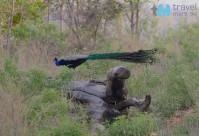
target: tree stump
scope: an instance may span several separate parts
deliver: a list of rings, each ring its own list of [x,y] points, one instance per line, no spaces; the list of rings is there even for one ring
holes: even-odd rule
[[[102,122],[106,120],[113,122],[115,117],[119,116],[126,113],[128,108],[131,106],[137,107],[140,111],[144,112],[148,111],[149,106],[151,102],[151,97],[150,95],[146,95],[145,99],[139,100],[135,98],[133,98],[127,99],[128,90],[127,89],[125,85],[125,80],[129,78],[130,76],[130,71],[126,68],[122,66],[118,67],[116,67],[109,70],[107,74],[107,80],[103,81],[89,80],[91,81],[74,81],[70,84],[69,89],[69,94],[70,98],[75,99],[86,105],[86,110],[91,117],[99,122]]]

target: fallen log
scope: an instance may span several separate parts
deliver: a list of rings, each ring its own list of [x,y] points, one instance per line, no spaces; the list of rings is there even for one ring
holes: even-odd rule
[[[69,89],[69,95],[71,99],[74,99],[80,101],[81,103],[86,105],[86,109],[88,113],[91,117],[99,122],[104,122],[102,121],[108,120],[111,122],[113,121],[115,117],[119,116],[127,112],[127,109],[131,106],[137,107],[140,111],[144,112],[148,111],[151,101],[151,97],[150,95],[146,95],[145,99],[139,100],[135,98],[133,98],[127,99],[128,90],[125,86],[125,80],[129,78],[130,76],[130,71],[126,68],[122,66],[118,67],[116,67],[109,70],[107,74],[107,80],[103,81],[89,80],[91,81],[74,81],[70,84]]]

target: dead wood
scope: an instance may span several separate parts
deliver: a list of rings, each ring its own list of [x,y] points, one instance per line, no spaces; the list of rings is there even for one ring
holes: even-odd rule
[[[105,120],[113,121],[115,117],[121,115],[131,106],[137,107],[140,111],[144,112],[148,111],[149,106],[151,102],[151,96],[147,94],[145,99],[139,100],[135,98],[127,99],[128,90],[125,86],[125,80],[129,78],[130,76],[130,72],[127,68],[120,66],[121,67],[116,67],[109,70],[107,74],[107,80],[105,81],[97,81],[93,80],[87,81],[74,81],[70,84],[69,88],[69,92],[70,98],[75,99],[81,102],[86,105],[86,109],[88,113],[91,117],[95,119],[99,122],[103,122]]]

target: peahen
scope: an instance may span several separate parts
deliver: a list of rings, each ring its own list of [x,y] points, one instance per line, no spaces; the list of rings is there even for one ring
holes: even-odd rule
[[[60,59],[60,60],[56,58],[54,59],[56,66],[67,66],[69,68],[74,68],[74,69],[88,60],[93,60],[106,59],[110,59],[123,61],[127,62],[142,63],[153,63],[156,59],[157,58],[153,55],[157,52],[157,49],[154,49],[150,50],[140,50],[136,52],[128,52],[108,53],[100,54],[82,55],[78,55],[70,56],[65,59]]]

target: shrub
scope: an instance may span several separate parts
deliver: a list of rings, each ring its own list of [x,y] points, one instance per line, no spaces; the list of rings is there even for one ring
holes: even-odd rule
[[[162,92],[156,93],[154,97],[155,97],[154,102],[153,100],[153,105],[155,110],[160,117],[162,118],[169,117],[175,113],[176,111],[180,106],[180,104],[178,102],[179,98],[176,96],[171,96],[171,94],[168,94],[167,91],[163,90]]]
[[[198,53],[199,49],[198,45],[199,31],[199,24],[195,24],[192,26],[181,28],[180,32],[178,33],[180,41],[181,41],[183,49],[184,49],[184,56],[187,60],[188,61],[198,60]]]
[[[28,119],[29,122],[34,122],[40,120],[40,123],[49,122],[54,118],[58,118],[62,117],[66,115],[68,111],[68,105],[67,101],[66,101],[59,95],[58,91],[56,91],[53,89],[46,89],[43,91],[38,95],[33,96],[27,100],[27,101]]]
[[[187,128],[183,126],[176,128],[174,132],[173,132],[175,136],[189,136],[190,134],[188,133],[190,133],[188,129],[189,128]]]
[[[58,76],[57,76],[53,79],[51,79],[47,80],[46,84],[48,87],[55,88],[59,90],[64,87],[62,86],[64,85],[68,85],[69,82],[73,80],[74,77],[73,70],[69,69],[64,67],[61,71]]]
[[[39,46],[44,45],[50,47],[54,49],[57,47],[61,52],[63,50],[66,44],[66,40],[67,34],[66,32],[60,32],[59,28],[55,25],[51,24],[45,25],[47,24],[42,24],[36,23],[32,21],[28,20],[24,21],[26,22],[21,23],[13,28],[12,33],[15,39],[16,45],[20,45],[21,46],[22,44],[26,45],[30,45],[31,41],[32,43],[36,43],[36,46],[39,42]]]
[[[13,63],[12,59],[8,58],[6,59],[5,60],[4,66],[1,70],[0,68],[0,85],[3,87],[4,91],[12,91],[16,90],[16,87],[19,87],[20,82],[20,78],[22,74],[21,73],[17,68],[15,64]]]
[[[181,109],[187,108],[195,103],[193,93],[194,95],[194,92],[197,88],[198,72],[196,71],[191,70],[187,65],[180,62],[174,62],[176,63],[172,66],[170,68],[168,75],[168,92],[171,96],[175,96],[179,98],[178,101],[180,105],[179,109],[180,108],[183,108]]]
[[[61,125],[59,125],[55,127],[51,129],[53,130],[51,130],[49,135],[52,136],[84,136],[86,131],[85,130],[85,126],[82,125],[84,124],[81,124],[75,121],[73,121],[69,119],[63,119],[60,124]]]
[[[138,114],[133,117],[127,119],[125,118],[119,118],[119,120],[114,123],[106,130],[106,134],[104,135],[111,136],[144,136],[150,136],[151,134],[155,129],[155,124],[153,119],[151,115],[143,114]]]
[[[157,73],[155,73],[151,70],[146,69],[144,70],[142,71],[144,72],[137,74],[139,75],[133,75],[130,77],[129,86],[128,84],[130,92],[128,92],[134,96],[139,97],[144,97],[146,94],[153,93],[156,88],[161,85],[162,81],[161,76]]]
[[[30,70],[27,74],[26,73],[24,78],[23,81],[23,89],[22,89],[25,94],[35,94],[42,91],[44,89],[45,85],[45,81],[47,78],[47,77],[43,71],[41,71],[33,69],[34,70]]]
[[[199,79],[198,78],[198,72],[195,70],[191,70],[190,66],[188,65],[183,61],[175,61],[174,63],[169,66],[168,71],[167,80],[166,82],[167,86],[166,90],[156,94],[155,99],[156,97],[154,104],[158,110],[158,112],[162,115],[164,115],[161,117],[169,117],[179,109],[186,109],[191,106],[195,104],[197,101],[197,97],[193,96],[197,94],[197,83]]]

